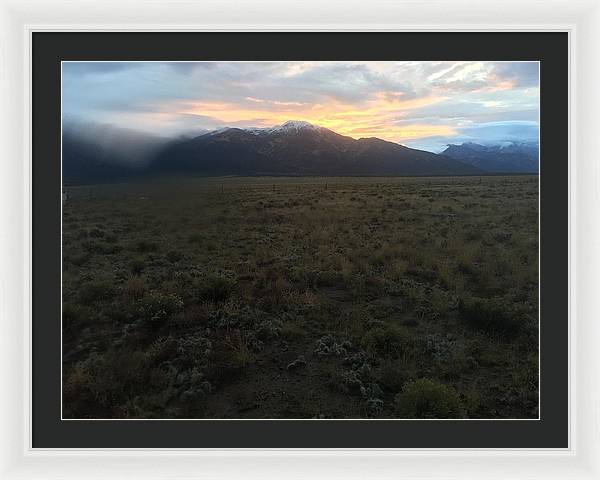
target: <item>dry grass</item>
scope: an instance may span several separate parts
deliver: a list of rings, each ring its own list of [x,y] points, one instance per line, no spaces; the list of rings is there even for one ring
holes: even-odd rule
[[[132,184],[71,188],[64,220],[64,364],[65,416],[140,417],[280,418],[414,415],[414,408],[399,406],[395,399],[407,399],[418,407],[420,394],[433,396],[444,407],[436,411],[470,417],[537,418],[538,191],[537,176],[473,178],[280,178],[176,179]],[[328,355],[314,355],[315,343],[328,334],[334,346]],[[159,363],[154,351],[159,338],[172,338]],[[286,366],[302,355],[308,364],[299,372],[287,372]],[[199,357],[194,360],[187,353],[192,347]]]

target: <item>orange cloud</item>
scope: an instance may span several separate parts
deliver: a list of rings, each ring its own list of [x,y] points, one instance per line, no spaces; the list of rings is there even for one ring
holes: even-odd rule
[[[209,116],[225,124],[242,124],[246,122],[254,122],[252,126],[263,127],[279,124],[291,119],[304,120],[354,138],[373,136],[396,142],[436,135],[448,135],[454,132],[450,126],[430,125],[420,125],[400,126],[394,125],[394,121],[407,116],[407,112],[445,100],[448,97],[434,96],[412,99],[403,99],[401,95],[391,95],[387,92],[381,92],[371,100],[367,100],[358,105],[335,102],[324,104],[308,104],[293,102],[280,102],[264,100],[252,97],[247,98],[249,105],[225,102],[193,102],[172,105],[167,109],[179,114]]]

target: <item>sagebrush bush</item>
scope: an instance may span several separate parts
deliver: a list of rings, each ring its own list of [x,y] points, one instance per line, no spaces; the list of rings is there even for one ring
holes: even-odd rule
[[[95,280],[83,284],[79,290],[79,297],[81,302],[85,305],[89,305],[97,302],[110,300],[115,295],[115,290],[114,281],[107,279],[101,279]]]
[[[156,242],[145,240],[138,240],[135,244],[135,250],[141,253],[154,252],[158,250],[159,248],[158,244]]]
[[[174,250],[172,250],[167,253],[166,257],[169,262],[174,263],[175,263],[179,261],[183,258],[183,254],[181,252]]]
[[[166,337],[160,337],[153,342],[147,349],[147,356],[149,361],[154,364],[158,365],[166,361],[172,361],[177,357],[178,343],[176,339],[170,336]]]
[[[407,372],[402,369],[402,367],[395,362],[389,359],[383,361],[377,373],[376,379],[378,383],[391,392],[399,392],[407,380],[408,376]]]
[[[129,263],[129,267],[132,274],[136,275],[140,275],[144,269],[145,265],[144,259],[142,258],[135,258]]]
[[[459,395],[453,388],[430,379],[422,378],[417,380],[406,383],[403,388],[402,392],[395,396],[395,411],[398,416],[404,418],[460,418],[463,414]]]
[[[108,243],[103,241],[93,240],[85,240],[82,244],[83,249],[90,254],[94,254],[107,255],[119,253],[121,250],[121,246],[117,244],[113,243]]]
[[[138,300],[143,297],[147,289],[147,285],[145,279],[141,277],[129,277],[125,283],[123,291],[127,298],[133,300]]]
[[[471,298],[464,298],[459,301],[458,310],[460,318],[472,328],[498,334],[505,336],[512,337],[519,333],[522,326],[512,305],[501,299],[492,298],[488,299],[473,297]]]
[[[378,326],[366,332],[362,340],[362,344],[366,351],[374,355],[378,355],[395,358],[410,354],[414,350],[416,342],[416,338],[403,327],[387,324],[389,325]]]
[[[203,238],[200,234],[196,233],[192,233],[194,234],[190,234],[188,238],[189,243],[196,243],[198,244],[202,242]]]
[[[180,338],[177,342],[177,346],[176,348],[178,361],[186,368],[198,368],[205,367],[212,350],[212,344],[209,339],[200,334],[194,334]]]
[[[62,310],[62,323],[64,331],[71,331],[77,328],[81,328],[84,324],[88,322],[92,315],[92,311],[90,308],[76,304],[64,303]]]
[[[217,303],[227,300],[233,292],[235,285],[235,280],[221,276],[206,276],[201,283],[200,282],[197,288],[197,300],[201,302],[204,301],[209,301]]]
[[[281,335],[284,339],[291,340],[297,340],[306,337],[307,333],[299,324],[288,320],[284,322],[283,321],[281,331]]]
[[[166,324],[171,317],[177,313],[183,312],[183,308],[184,304],[182,299],[178,295],[171,293],[166,294],[158,292],[151,292],[142,298],[139,302],[139,309],[142,321],[144,325],[152,329],[156,329]]]
[[[216,379],[222,381],[229,379],[238,378],[245,373],[247,369],[255,360],[255,355],[252,351],[249,337],[238,330],[228,333],[214,342],[214,347],[211,351],[210,362],[211,367],[210,374]]]

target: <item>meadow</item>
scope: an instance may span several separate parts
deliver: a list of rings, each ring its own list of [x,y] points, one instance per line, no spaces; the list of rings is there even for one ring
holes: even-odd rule
[[[63,207],[63,418],[538,418],[538,176],[492,176],[480,177],[362,178],[173,178],[122,184],[67,187],[69,198]]]

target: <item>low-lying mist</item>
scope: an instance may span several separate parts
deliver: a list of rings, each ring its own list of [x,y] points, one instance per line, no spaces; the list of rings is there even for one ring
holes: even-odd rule
[[[75,145],[80,155],[105,163],[135,169],[142,168],[151,163],[165,146],[174,139],[156,136],[133,129],[117,127],[113,125],[82,121],[71,121],[63,122],[63,152],[65,144],[72,149]]]

